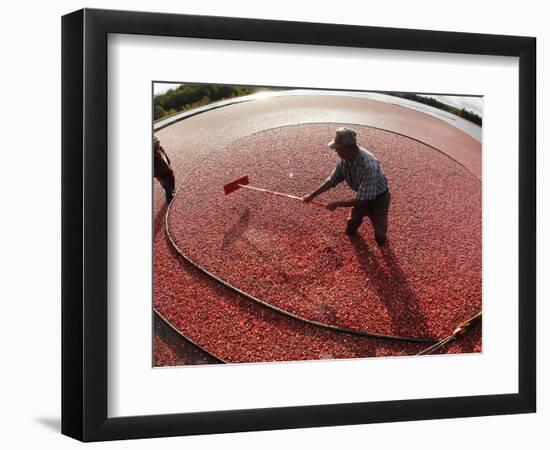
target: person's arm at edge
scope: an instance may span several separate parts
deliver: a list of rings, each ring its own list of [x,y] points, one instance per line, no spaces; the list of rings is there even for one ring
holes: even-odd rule
[[[171,162],[167,154],[162,146],[161,145],[160,150],[164,155],[165,156],[169,166],[171,167]]]

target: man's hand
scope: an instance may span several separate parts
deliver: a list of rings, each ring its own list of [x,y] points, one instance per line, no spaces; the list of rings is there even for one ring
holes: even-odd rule
[[[331,210],[329,211],[334,211],[340,206],[339,202],[333,202],[326,205],[326,209]]]
[[[315,198],[331,188],[332,186],[329,181],[328,178],[321,186],[311,193],[301,198],[304,203],[309,203]]]
[[[309,194],[301,198],[304,203],[308,203],[312,201],[315,197],[313,194]]]

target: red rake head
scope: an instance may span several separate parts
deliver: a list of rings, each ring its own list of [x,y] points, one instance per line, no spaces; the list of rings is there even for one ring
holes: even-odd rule
[[[227,196],[229,194],[240,188],[241,185],[248,185],[249,181],[248,176],[245,176],[232,182],[228,184],[224,185],[224,191]]]

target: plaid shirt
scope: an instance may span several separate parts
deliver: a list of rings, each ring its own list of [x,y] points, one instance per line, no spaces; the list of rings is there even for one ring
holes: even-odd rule
[[[341,159],[327,180],[333,187],[345,180],[348,185],[353,191],[357,192],[356,198],[361,201],[372,200],[378,195],[384,192],[388,187],[387,179],[382,170],[378,160],[372,153],[360,147],[355,158],[351,161]]]

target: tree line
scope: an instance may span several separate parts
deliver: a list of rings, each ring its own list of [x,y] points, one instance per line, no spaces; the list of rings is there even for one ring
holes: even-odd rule
[[[266,88],[241,86],[221,85],[180,85],[180,86],[154,97],[154,121],[179,112],[205,105],[213,102],[231,98],[253,94],[257,92],[266,90]],[[422,103],[451,113],[463,118],[480,126],[482,125],[482,117],[474,113],[463,108],[462,109],[451,106],[439,101],[434,98],[421,96],[413,93],[388,93],[387,94],[406,99]],[[276,88],[271,88],[268,90],[279,90]]]
[[[154,97],[154,121],[176,113],[208,104],[217,101],[252,94],[260,90],[260,88],[240,86],[218,85],[181,85],[178,87],[167,91]]]
[[[411,100],[418,102],[449,112],[465,119],[477,125],[482,126],[482,117],[477,114],[467,110],[463,107],[462,109],[448,105],[435,99],[431,97],[426,97],[411,93],[387,93],[390,95]]]

